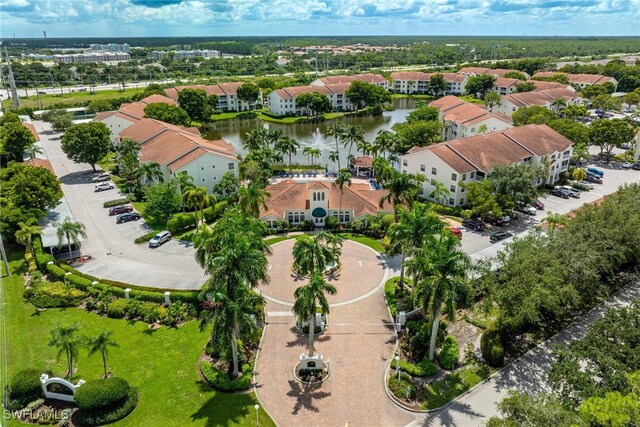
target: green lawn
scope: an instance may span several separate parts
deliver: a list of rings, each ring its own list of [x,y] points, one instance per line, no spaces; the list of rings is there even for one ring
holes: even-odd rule
[[[483,366],[466,366],[455,372],[448,375],[443,379],[432,383],[425,390],[426,397],[420,402],[423,409],[429,410],[438,408],[460,395],[485,379],[491,374],[490,368]]]
[[[402,94],[396,93],[398,94],[392,94],[391,97],[393,99],[403,99],[410,98],[415,99],[426,100],[435,99],[435,97],[431,95],[423,94],[412,94],[414,95],[406,94]]]
[[[268,245],[272,245],[274,244],[282,241],[292,239],[297,237],[295,236],[289,236],[283,235],[281,236],[273,237],[265,239],[264,242]]]
[[[22,300],[23,286],[23,277],[14,275],[4,279],[2,284],[4,325],[7,342],[6,358],[0,366],[0,378],[4,378],[5,368],[10,378],[19,368],[34,367],[42,370],[49,369],[61,376],[65,370],[64,360],[56,360],[56,349],[47,345],[52,327],[58,324],[80,323],[83,335],[94,336],[104,330],[111,330],[120,347],[112,350],[109,362],[115,375],[124,377],[140,390],[140,401],[133,413],[115,425],[122,426],[182,426],[186,425],[207,426],[225,425],[238,426],[254,426],[256,422],[254,406],[257,402],[254,394],[227,394],[216,392],[204,384],[199,378],[197,372],[197,361],[207,340],[207,334],[199,332],[197,322],[192,321],[176,329],[160,328],[152,333],[144,323],[101,317],[78,308],[64,309],[50,309],[40,312]],[[99,356],[88,357],[87,351],[81,350],[74,380],[98,378],[102,373],[102,363]],[[260,413],[260,426],[271,426],[275,424],[261,408]],[[12,272],[25,264],[18,260],[12,262]],[[10,426],[21,425],[15,421],[11,421]],[[19,252],[12,251],[11,255],[21,256]]]
[[[380,253],[385,253],[384,246],[381,240],[369,237],[362,235],[350,233],[336,233],[341,237],[358,242],[367,246]]]
[[[472,103],[484,106],[485,104],[483,100],[469,96],[457,96],[461,99],[470,103]]]
[[[142,93],[145,88],[138,88],[138,91],[134,88],[129,88],[122,92],[117,89],[109,90],[100,90],[93,93],[87,92],[77,92],[68,93],[68,88],[65,86],[63,95],[59,95],[59,87],[57,95],[49,94],[41,94],[40,99],[42,103],[42,108],[46,109],[50,106],[56,104],[74,105],[95,100],[106,100],[115,99],[123,97],[129,97],[138,93]],[[36,96],[31,96],[27,98],[20,97],[20,107],[28,107],[36,109],[40,109],[40,102]],[[12,106],[11,100],[4,100],[3,102],[6,107]]]

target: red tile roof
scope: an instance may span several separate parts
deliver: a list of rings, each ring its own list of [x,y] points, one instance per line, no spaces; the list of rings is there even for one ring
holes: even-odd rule
[[[178,100],[178,92],[185,89],[201,89],[205,91],[207,95],[215,94],[219,96],[233,95],[237,95],[237,89],[245,82],[230,82],[228,83],[222,83],[215,85],[193,84],[195,85],[183,85],[165,89],[166,95],[174,100]]]
[[[35,127],[32,123],[28,123],[24,122],[22,124],[31,132],[34,137],[36,142],[41,140],[38,133]]]
[[[507,123],[511,122],[503,116],[491,113],[485,109],[475,104],[469,103],[454,96],[446,96],[430,103],[429,105],[437,108],[440,112],[443,121],[449,121],[462,124],[466,126],[474,124],[487,119],[494,118]]]
[[[508,101],[520,107],[535,105],[544,106],[552,102],[556,99],[562,99],[566,101],[579,98],[575,92],[561,88],[556,89],[550,89],[531,92],[523,92],[510,94],[503,97],[503,101]]]
[[[555,72],[538,72],[532,77],[533,79],[541,77],[552,77],[558,75],[566,75],[569,83],[579,84],[596,85],[601,85],[607,82],[613,82],[615,79],[611,77],[595,74],[574,74],[559,72]]]
[[[49,170],[49,171],[55,175],[54,169],[53,168],[49,160],[47,159],[33,158],[25,161],[24,164],[35,167],[42,167]]]

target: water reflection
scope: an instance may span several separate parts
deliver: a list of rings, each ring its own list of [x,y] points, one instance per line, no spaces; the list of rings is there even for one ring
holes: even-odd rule
[[[403,122],[410,111],[415,108],[416,101],[412,99],[393,99],[395,110],[384,112],[382,116],[368,117],[348,117],[316,123],[283,124],[264,122],[259,119],[234,119],[211,123],[211,129],[204,135],[208,139],[224,139],[233,145],[237,152],[244,156],[245,152],[242,147],[242,137],[253,128],[264,127],[270,129],[280,129],[285,135],[295,139],[300,143],[301,147],[296,155],[292,156],[293,163],[308,164],[308,157],[303,155],[302,151],[305,146],[312,146],[321,150],[321,156],[314,161],[322,166],[327,166],[330,170],[335,166],[329,159],[329,152],[336,149],[334,139],[325,140],[324,133],[336,120],[348,125],[358,125],[362,127],[367,141],[372,142],[379,130],[388,130],[396,123]],[[341,165],[346,164],[347,150],[340,148]],[[355,145],[353,149],[354,154],[357,155]]]

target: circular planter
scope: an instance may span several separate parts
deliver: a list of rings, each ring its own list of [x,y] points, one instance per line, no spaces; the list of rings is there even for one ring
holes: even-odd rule
[[[339,262],[335,265],[324,269],[323,276],[330,276],[335,274],[339,272],[342,268],[342,264]],[[308,276],[304,275],[297,271],[296,266],[292,265],[291,269],[294,274],[301,278],[310,278],[310,276]]]
[[[323,361],[323,368],[322,370],[323,376],[320,380],[307,381],[298,375],[299,368],[301,364],[298,362],[293,369],[293,373],[296,380],[306,385],[315,385],[320,384],[325,381],[329,378],[330,374],[329,368],[327,363]]]

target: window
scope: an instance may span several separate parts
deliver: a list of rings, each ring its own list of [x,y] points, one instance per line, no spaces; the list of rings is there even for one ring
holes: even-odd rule
[[[463,186],[459,187],[461,188],[461,193],[464,193],[465,191],[465,187]]]
[[[317,201],[317,193],[315,192],[313,192],[313,201]]]
[[[470,175],[470,179],[474,179],[475,177],[475,172],[471,172]]]
[[[455,202],[454,198],[449,198],[449,205],[454,205],[455,203]]]
[[[305,214],[306,213],[302,212],[300,214],[300,222],[304,222],[305,220]]]
[[[181,171],[180,173],[183,175],[187,175],[187,171]]]
[[[205,182],[205,178],[204,179],[203,177],[202,182]]]
[[[228,170],[234,170],[234,163],[229,163],[228,166]]]
[[[408,166],[408,161],[405,159],[403,159],[403,166]]]
[[[215,169],[215,165],[212,165],[212,169]]]
[[[480,171],[478,171],[477,174],[478,179],[484,179],[485,175],[485,173]]]
[[[524,163],[528,163],[531,162],[532,158],[533,157],[526,157],[523,161]]]
[[[450,191],[451,193],[455,193],[456,191],[456,187],[455,185],[451,185],[450,187]]]
[[[296,213],[294,213],[293,218],[294,216],[294,221],[292,222],[297,223],[299,222],[299,215],[296,211]]]
[[[322,194],[322,201],[326,200],[325,199],[325,193],[324,192],[320,193]]]
[[[425,172],[426,168],[427,167],[423,164],[421,164],[420,167],[420,171]]]
[[[461,206],[465,204],[465,199],[463,198],[460,199],[460,204]]]
[[[294,213],[290,212],[288,214],[288,220],[291,224],[293,221],[293,214]]]
[[[466,179],[466,174],[463,174],[461,178],[461,181],[465,181]]]
[[[452,181],[456,181],[457,179],[457,175],[456,173],[452,173],[451,178]]]
[[[345,222],[349,222],[350,220],[350,214],[349,212],[345,212]]]
[[[436,175],[437,173],[437,168],[433,167],[432,167],[431,171],[432,175]]]
[[[204,167],[201,167],[202,172],[204,169]]]

